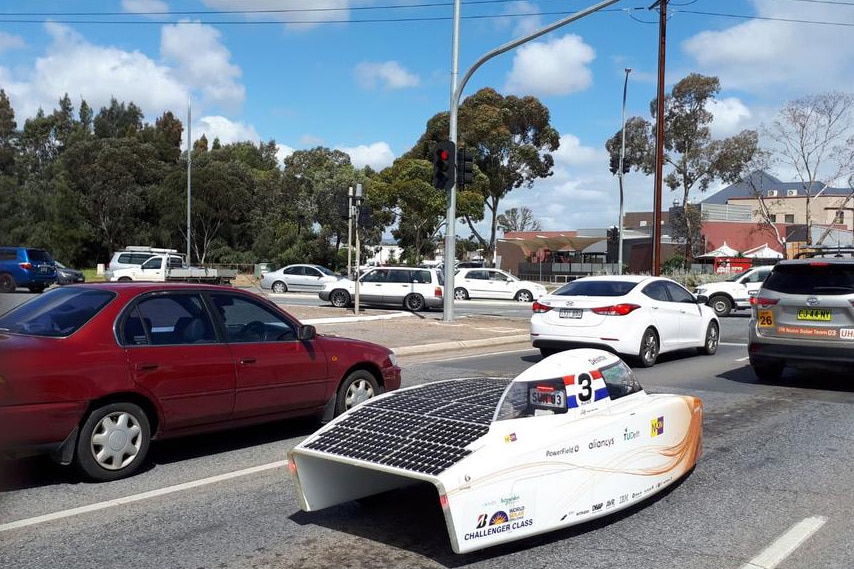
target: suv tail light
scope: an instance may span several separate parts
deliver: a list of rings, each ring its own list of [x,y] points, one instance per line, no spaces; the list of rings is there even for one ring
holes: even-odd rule
[[[32,263],[28,262],[23,262],[18,265],[24,270],[31,270],[34,268],[33,267]]]
[[[751,297],[751,304],[761,306],[771,306],[776,305],[780,300],[776,298],[760,297]]]
[[[438,297],[442,297],[443,296],[443,292],[442,287],[438,286],[436,286],[434,291],[434,295]]]
[[[552,307],[542,304],[537,301],[535,301],[532,306],[533,313],[544,313],[550,311]]]
[[[596,314],[605,315],[612,315],[623,316],[629,314],[640,307],[639,305],[627,303],[623,303],[615,305],[593,308],[590,310]]]

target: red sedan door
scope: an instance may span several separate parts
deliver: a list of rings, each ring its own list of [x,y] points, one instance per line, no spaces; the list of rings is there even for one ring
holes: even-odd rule
[[[210,297],[222,316],[227,340],[237,367],[237,382],[233,418],[242,418],[307,410],[321,407],[331,395],[335,387],[328,377],[328,368],[325,354],[314,350],[315,343],[297,341],[296,324],[262,303],[245,295],[217,292]]]
[[[124,345],[134,382],[155,397],[163,413],[161,430],[172,430],[197,426],[230,419],[233,410],[236,379],[235,367],[231,352],[226,344],[218,340],[211,318],[206,310],[199,294],[173,291],[150,294],[142,298],[122,322],[120,338]]]

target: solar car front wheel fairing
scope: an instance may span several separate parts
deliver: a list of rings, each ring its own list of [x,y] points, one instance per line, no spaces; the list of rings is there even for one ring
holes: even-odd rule
[[[302,510],[311,511],[425,481],[436,487],[454,552],[464,553],[585,522],[625,509],[663,490],[694,468],[701,450],[703,405],[697,397],[672,395],[650,395],[642,390],[630,368],[617,356],[599,349],[578,349],[553,354],[514,378],[469,378],[437,382],[392,392],[372,399],[330,422],[291,451],[288,462]]]

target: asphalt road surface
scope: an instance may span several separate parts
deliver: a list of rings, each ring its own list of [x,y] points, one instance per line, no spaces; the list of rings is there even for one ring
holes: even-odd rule
[[[678,484],[637,507],[606,519],[467,555],[452,553],[435,491],[422,487],[397,492],[385,501],[368,506],[350,503],[311,513],[300,512],[285,463],[286,453],[318,426],[311,420],[296,421],[152,445],[151,467],[127,480],[98,484],[81,481],[71,472],[40,458],[0,463],[0,567],[17,569],[70,568],[250,568],[257,569],[350,567],[395,568],[473,567],[482,568],[560,568],[801,569],[854,567],[854,544],[850,522],[854,476],[854,391],[844,376],[788,371],[779,385],[758,385],[746,364],[745,345],[726,339],[716,356],[665,355],[654,368],[635,370],[648,391],[688,393],[700,396],[705,404],[704,451],[696,469]],[[527,348],[486,354],[445,354],[444,359],[402,358],[405,386],[454,377],[516,374],[540,359],[536,352]]]

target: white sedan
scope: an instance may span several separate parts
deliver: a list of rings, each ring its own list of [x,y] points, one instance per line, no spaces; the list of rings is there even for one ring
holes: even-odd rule
[[[516,300],[522,302],[530,302],[546,294],[546,288],[542,285],[529,281],[521,280],[513,275],[502,270],[489,268],[465,268],[458,270],[455,274],[455,281],[454,298],[458,300],[466,300],[470,298],[478,298]]]
[[[312,264],[294,264],[263,274],[260,283],[260,289],[268,289],[275,293],[296,292],[319,292],[327,283],[334,282],[344,279],[344,277],[336,274],[326,267]]]
[[[680,284],[668,278],[649,276],[613,275],[580,278],[539,299],[532,305],[531,336],[533,346],[539,349],[544,357],[564,349],[587,346],[601,348],[632,357],[643,367],[653,367],[660,353],[686,349],[697,349],[701,354],[712,355],[717,351],[719,340],[719,322],[713,310],[705,304],[707,297],[695,296]]]

